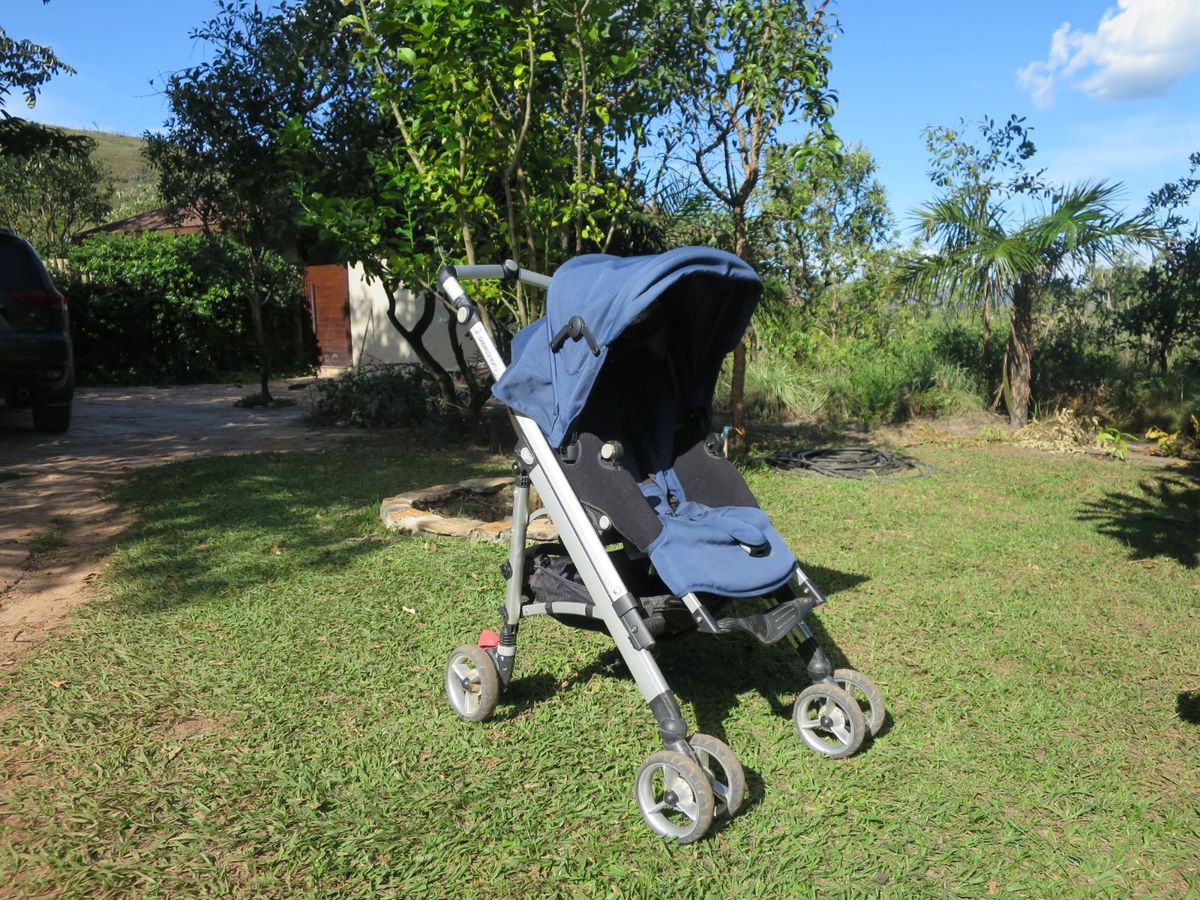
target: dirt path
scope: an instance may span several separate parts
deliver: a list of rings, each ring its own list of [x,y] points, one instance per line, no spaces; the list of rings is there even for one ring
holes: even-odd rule
[[[232,402],[250,392],[250,387],[234,385],[157,388],[96,388],[77,391],[72,428],[64,435],[42,435],[33,430],[29,411],[0,408],[0,667],[12,666],[20,654],[38,642],[76,606],[92,597],[91,584],[110,545],[128,524],[104,494],[108,485],[129,469],[205,455],[282,450],[316,449],[338,443],[340,436],[312,428],[304,420],[310,408],[306,391],[289,391],[283,383],[273,385],[274,396],[296,401],[294,406],[267,410],[235,408]]]

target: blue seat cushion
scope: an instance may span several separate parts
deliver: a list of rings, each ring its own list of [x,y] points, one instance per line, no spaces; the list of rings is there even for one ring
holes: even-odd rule
[[[731,598],[755,597],[770,593],[788,582],[797,564],[795,557],[762,510],[751,507],[712,507],[686,500],[672,470],[668,469],[642,486],[642,491],[663,524],[662,531],[648,548],[648,553],[657,574],[676,597],[691,592],[708,593]]]

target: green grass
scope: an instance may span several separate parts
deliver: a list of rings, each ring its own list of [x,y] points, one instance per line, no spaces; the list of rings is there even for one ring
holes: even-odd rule
[[[522,628],[515,683],[490,723],[469,726],[452,716],[441,693],[445,655],[496,621],[503,547],[384,535],[375,521],[379,498],[411,487],[504,470],[503,459],[397,450],[370,441],[353,454],[283,455],[194,461],[132,473],[121,497],[139,513],[104,581],[112,600],[83,608],[73,625],[7,673],[0,688],[0,884],[21,895],[56,889],[67,895],[601,896],[1026,895],[1185,896],[1200,891],[1200,574],[1199,477],[1091,459],[1054,458],[1002,448],[924,448],[917,455],[940,468],[936,478],[878,485],[753,470],[750,484],[832,601],[819,613],[821,633],[886,692],[892,726],[854,759],[831,763],[802,748],[788,717],[804,673],[788,649],[696,636],[664,645],[661,662],[692,726],[725,738],[746,765],[750,795],[743,813],[694,847],[667,846],[642,825],[631,796],[634,772],[658,742],[654,722],[604,637],[533,619]]]
[[[74,526],[68,517],[60,516],[51,519],[51,527],[33,535],[28,542],[29,550],[29,563],[34,566],[39,565],[44,555],[67,545],[67,536]]]
[[[146,142],[142,137],[102,131],[76,129],[56,126],[58,130],[68,134],[89,137],[97,142],[97,147],[93,154],[93,160],[108,174],[117,190],[131,189],[144,182],[155,180],[153,172],[141,153]]]

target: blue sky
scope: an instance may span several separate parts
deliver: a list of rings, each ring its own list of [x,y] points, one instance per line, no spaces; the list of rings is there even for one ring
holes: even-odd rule
[[[1188,153],[1200,150],[1200,0],[1009,0],[1004,5],[960,0],[842,0],[837,9],[845,29],[834,49],[832,81],[841,98],[835,126],[846,141],[863,143],[874,154],[899,223],[907,229],[910,210],[932,198],[921,128],[989,115],[999,120],[1013,113],[1026,116],[1039,151],[1036,159],[1057,182],[1103,178],[1123,182],[1128,205],[1139,208],[1150,190],[1185,173]],[[137,134],[161,125],[168,111],[151,80],[204,59],[205,47],[189,39],[189,32],[215,12],[214,0],[20,0],[4,0],[1,23],[10,35],[49,44],[79,72],[47,84],[31,117],[45,122]],[[11,97],[10,111],[21,115],[20,98]]]

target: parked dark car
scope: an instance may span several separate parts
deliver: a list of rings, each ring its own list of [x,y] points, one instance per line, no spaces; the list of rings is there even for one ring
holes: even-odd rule
[[[45,267],[30,244],[7,229],[0,229],[0,393],[9,407],[32,407],[34,425],[39,431],[60,432],[69,427],[74,384],[73,351],[65,299],[54,285]]]

